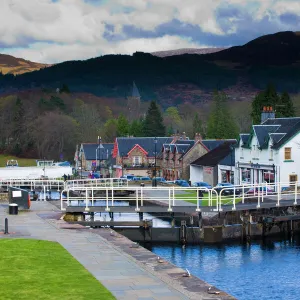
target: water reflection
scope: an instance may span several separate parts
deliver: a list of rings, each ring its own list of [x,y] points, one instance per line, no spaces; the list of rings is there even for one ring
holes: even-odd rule
[[[296,236],[292,239],[268,239],[264,241],[257,241],[250,244],[242,244],[236,243],[217,245],[187,246],[183,248],[179,245],[146,245],[149,249],[158,255],[183,268],[187,268],[196,276],[236,297],[237,299],[248,300],[259,299],[263,300],[272,299],[288,299],[295,300],[300,298],[300,276],[298,276],[298,267],[300,251],[300,236]]]

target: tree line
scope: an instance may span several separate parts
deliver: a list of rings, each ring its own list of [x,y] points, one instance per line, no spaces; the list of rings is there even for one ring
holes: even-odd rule
[[[115,102],[111,99],[106,102],[85,98],[81,99],[71,93],[66,84],[59,91],[44,90],[39,93],[28,93],[8,96],[0,98],[0,151],[7,153],[25,157],[43,158],[59,160],[63,155],[63,159],[73,160],[76,144],[83,142],[96,142],[96,138],[99,134],[105,142],[113,142],[117,136],[170,136],[177,133],[185,133],[192,140],[197,132],[204,138],[218,139],[237,138],[241,131],[249,132],[251,125],[260,123],[260,117],[263,106],[272,106],[276,112],[276,117],[290,117],[295,116],[295,108],[288,92],[278,93],[272,84],[256,95],[252,102],[251,110],[242,113],[251,117],[253,121],[242,127],[237,121],[239,117],[232,114],[230,107],[231,103],[224,92],[215,91],[209,112],[204,112],[200,107],[187,103],[169,107],[163,110],[156,101],[146,102],[141,102],[141,108],[135,118],[130,117],[125,101]]]

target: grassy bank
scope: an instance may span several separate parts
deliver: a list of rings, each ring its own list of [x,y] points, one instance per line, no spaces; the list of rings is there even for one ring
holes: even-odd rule
[[[36,166],[36,159],[19,158],[14,156],[2,154],[0,154],[0,167],[5,167],[6,165],[7,160],[17,160],[20,167],[35,166]]]
[[[197,196],[196,191],[194,191],[186,190],[184,193],[180,194],[175,194],[175,198],[178,200],[182,200],[190,203],[197,204]],[[233,195],[229,196],[222,196],[222,204],[232,204],[233,202]],[[203,196],[200,206],[209,206],[209,200],[208,193],[204,193]],[[216,197],[217,196],[213,195],[212,200],[212,206],[216,206]],[[237,197],[236,199],[236,203],[240,202],[241,200],[242,199]]]
[[[0,268],[1,272],[0,281],[0,299],[4,299],[8,300],[13,299],[24,300],[31,299],[55,300],[59,299],[66,300],[101,299],[106,300],[115,299],[109,291],[105,288],[76,260],[59,244],[54,242],[36,240],[16,239],[0,239]]]

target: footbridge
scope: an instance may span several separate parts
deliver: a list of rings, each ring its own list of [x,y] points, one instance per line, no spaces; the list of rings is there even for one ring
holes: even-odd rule
[[[168,212],[172,213],[215,212],[243,211],[256,210],[266,208],[296,206],[300,204],[299,193],[300,186],[298,182],[288,183],[281,182],[281,183],[272,184],[266,183],[254,185],[239,185],[218,189],[214,188],[210,189],[197,187],[160,186],[156,187],[138,186],[117,186],[111,185],[107,186],[85,185],[67,185],[65,189],[61,192],[61,210],[72,213],[87,212],[112,212],[127,213],[138,212],[157,213]]]

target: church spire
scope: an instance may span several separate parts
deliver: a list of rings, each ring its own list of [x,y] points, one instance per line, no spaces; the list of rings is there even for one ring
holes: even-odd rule
[[[140,94],[138,89],[134,81],[133,81],[132,96],[133,97],[140,98]]]

